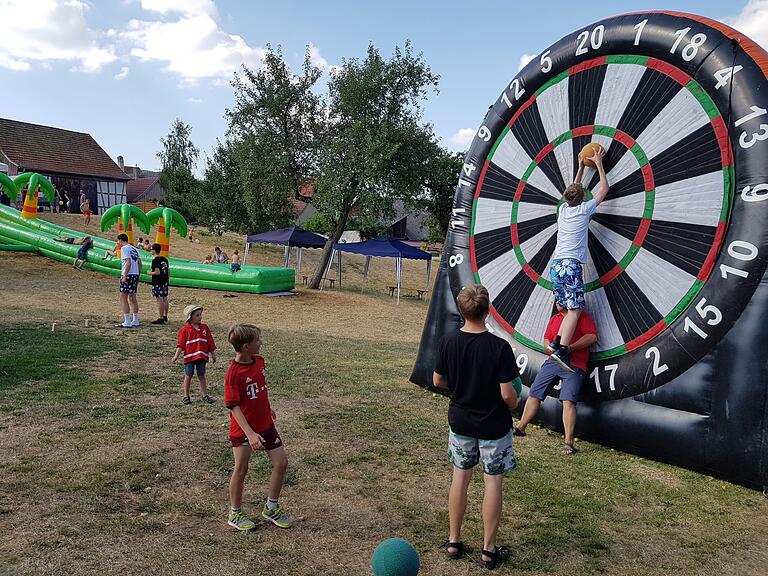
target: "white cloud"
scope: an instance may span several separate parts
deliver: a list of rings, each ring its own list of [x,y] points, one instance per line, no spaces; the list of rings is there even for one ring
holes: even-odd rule
[[[457,131],[450,139],[449,141],[454,150],[462,151],[467,149],[471,143],[474,137],[476,131],[472,128],[462,128]]]
[[[228,79],[243,64],[253,67],[258,67],[266,50],[262,48],[249,46],[242,37],[228,33],[221,29],[213,18],[209,14],[186,15],[173,22],[131,20],[121,37],[133,45],[130,51],[131,56],[147,61],[158,61],[166,63],[165,71],[180,75],[184,83],[194,83],[201,79]]]
[[[203,103],[203,100],[198,98],[192,97],[188,97],[187,100],[188,103],[195,104],[199,104]]]
[[[129,72],[129,67],[123,67],[122,66],[120,72],[114,75],[114,79],[117,80],[123,80],[128,76]]]
[[[214,17],[218,15],[214,0],[139,0],[143,9],[149,11],[157,12],[161,14],[175,13],[181,13],[187,15],[196,15],[205,14]]]
[[[97,72],[105,65],[115,60],[114,46],[101,43],[102,35],[90,28],[84,16],[90,5],[80,0],[0,0],[0,21],[2,25],[0,32],[0,67],[21,71],[30,69],[33,63],[48,63],[52,61],[76,62],[75,70]]]
[[[724,22],[734,28],[746,35],[759,44],[768,51],[768,0],[750,0],[738,15],[733,17],[725,18]]]
[[[535,54],[525,53],[520,57],[518,65],[518,72],[521,70],[531,61],[538,55]]]
[[[331,73],[335,73],[341,67],[334,65],[330,65],[328,61],[321,55],[318,47],[311,42],[308,46],[309,57],[312,64],[322,70],[327,70],[331,72]]]

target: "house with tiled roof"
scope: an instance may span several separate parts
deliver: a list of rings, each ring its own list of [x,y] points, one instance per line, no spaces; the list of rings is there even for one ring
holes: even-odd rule
[[[8,175],[12,177],[27,170],[37,172],[49,178],[62,199],[66,196],[73,199],[74,210],[78,210],[78,198],[81,190],[86,194],[95,213],[100,214],[112,205],[126,203],[126,182],[130,179],[89,134],[59,128],[0,118],[0,162],[8,164]]]

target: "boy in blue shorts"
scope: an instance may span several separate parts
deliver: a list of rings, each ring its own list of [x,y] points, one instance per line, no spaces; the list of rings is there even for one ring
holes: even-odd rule
[[[449,559],[457,559],[463,556],[465,548],[461,539],[461,531],[467,504],[467,489],[475,466],[482,460],[485,489],[483,504],[483,518],[484,536],[482,560],[487,568],[492,569],[509,559],[509,549],[495,544],[502,508],[502,484],[503,474],[515,468],[516,463],[512,440],[510,409],[517,407],[521,381],[515,358],[509,343],[485,330],[485,320],[489,311],[490,301],[487,289],[480,285],[470,285],[463,289],[457,298],[459,309],[465,322],[461,329],[444,337],[440,344],[433,376],[433,386],[449,389],[450,397],[448,417],[449,423],[449,459],[453,466],[453,474],[448,500],[450,533],[446,546]]]
[[[581,312],[585,306],[582,264],[587,262],[589,221],[599,205],[605,198],[609,190],[609,185],[602,162],[604,154],[603,149],[591,158],[600,176],[599,188],[591,200],[585,201],[585,189],[581,182],[585,163],[580,159],[579,168],[573,183],[567,187],[563,195],[564,201],[558,209],[558,229],[557,240],[550,271],[550,275],[556,300],[566,311],[559,331],[554,340],[549,343],[548,348],[552,353],[551,358],[565,370],[572,371],[569,355],[569,347]]]
[[[563,422],[565,437],[565,443],[561,453],[565,455],[575,455],[574,437],[576,418],[576,404],[586,375],[590,347],[597,342],[597,332],[595,324],[588,312],[584,311],[579,316],[573,336],[573,342],[570,346],[571,358],[571,370],[566,370],[553,360],[554,354],[544,362],[531,387],[520,422],[513,430],[514,436],[526,436],[525,429],[537,414],[541,403],[560,379],[561,383],[559,398],[563,405]],[[556,302],[558,313],[551,317],[545,332],[544,339],[545,346],[549,347],[552,341],[556,337],[568,310],[558,302]]]

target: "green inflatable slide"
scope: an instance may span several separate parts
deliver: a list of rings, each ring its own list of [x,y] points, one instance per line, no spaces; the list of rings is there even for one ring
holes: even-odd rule
[[[292,269],[284,268],[253,266],[243,266],[239,272],[232,272],[227,264],[207,265],[179,258],[169,258],[170,270],[170,285],[252,293],[265,293],[292,290],[295,286],[295,275]],[[83,238],[84,234],[37,219],[22,219],[20,211],[0,204],[0,251],[12,251],[35,252],[47,257],[70,264],[74,262],[79,246],[53,240],[57,237]],[[105,251],[114,249],[115,241],[91,235],[94,245],[85,268],[115,276],[121,275],[119,258],[101,259]],[[141,281],[149,282],[151,278],[146,274],[153,256],[148,252],[140,250],[143,266]]]

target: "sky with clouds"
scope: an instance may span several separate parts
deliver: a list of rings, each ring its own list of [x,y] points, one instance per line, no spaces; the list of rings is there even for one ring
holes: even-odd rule
[[[370,41],[386,55],[408,38],[440,78],[439,92],[425,104],[425,115],[446,148],[464,150],[487,108],[517,71],[540,51],[563,36],[594,21],[619,13],[658,8],[658,3],[641,0],[617,0],[612,3],[553,0],[547,3],[487,0],[477,6],[462,0],[394,0],[382,3],[335,0],[65,0],[0,0],[0,116],[90,133],[113,158],[122,153],[127,164],[150,169],[158,168],[156,153],[176,116],[192,126],[192,139],[205,157],[225,132],[224,110],[234,101],[230,80],[240,66],[258,67],[268,45],[281,47],[289,66],[298,69],[308,48],[313,62],[328,74],[346,58],[363,58]],[[667,0],[665,9],[688,11],[727,22],[768,48],[768,1]]]

